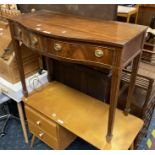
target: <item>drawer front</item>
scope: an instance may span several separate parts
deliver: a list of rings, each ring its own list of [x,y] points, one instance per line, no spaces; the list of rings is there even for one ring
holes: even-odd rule
[[[48,48],[49,53],[53,54],[59,57],[68,59],[81,62],[98,63],[110,65],[112,65],[114,50],[113,48],[106,47],[100,46],[96,46],[88,44],[83,44],[73,43],[57,41],[53,40],[50,45],[51,45],[51,49],[49,50]]]
[[[33,124],[29,122],[28,125],[31,132],[33,134],[48,145],[54,149],[59,149],[59,144],[57,138],[52,136],[47,133],[43,131]]]
[[[53,121],[46,118],[40,114],[29,107],[27,106],[25,106],[26,115],[28,120],[28,122],[32,123],[37,126],[44,131],[56,137],[57,137],[57,130],[59,126],[54,122]]]
[[[25,45],[29,47],[30,45],[30,41],[29,36],[26,30],[20,26],[19,25],[15,25],[14,27],[15,31],[15,35],[18,40],[22,41]]]
[[[104,46],[98,46],[86,43],[74,43],[62,41],[50,38],[47,37],[40,34],[34,33],[25,29],[26,28],[22,28],[22,26],[16,25],[15,28],[15,34],[17,39],[22,41],[25,45],[35,50],[37,50],[44,53],[48,53],[56,57],[61,58],[67,59],[73,61],[77,61],[80,63],[94,64],[101,65],[105,64],[111,66],[113,62],[113,54],[115,53],[114,50],[116,50],[112,47]]]
[[[14,26],[15,32],[15,37],[19,40],[25,45],[30,48],[34,49],[35,50],[44,51],[44,49],[45,45],[43,45],[44,41],[44,37],[41,36],[41,35],[31,32],[27,30],[21,26],[20,25],[16,25]]]

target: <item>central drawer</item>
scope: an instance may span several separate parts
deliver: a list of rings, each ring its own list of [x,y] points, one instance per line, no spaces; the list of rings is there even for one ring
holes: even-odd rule
[[[38,33],[30,32],[23,27],[19,25],[18,25],[16,26],[15,27],[15,34],[17,39],[21,41],[28,47],[38,51],[45,54],[47,53],[51,55],[51,57],[59,59],[60,58],[61,58],[72,61],[77,61],[81,63],[94,64],[101,65],[105,64],[106,65],[112,66],[113,62],[113,56],[116,50],[116,49],[110,46],[110,47],[106,45],[98,46],[100,45],[95,45],[88,43],[83,43],[72,41],[64,41],[53,38],[48,37],[46,36],[42,36],[42,35]]]
[[[29,122],[35,125],[40,128],[44,131],[54,136],[57,136],[57,132],[58,126],[56,123],[51,120],[50,120],[47,118],[46,118],[40,114],[29,107],[27,106],[25,106],[26,115],[28,120],[28,122]]]
[[[51,40],[51,46],[48,50],[48,53],[53,54],[59,57],[68,59],[69,60],[80,61],[78,62],[98,63],[110,65],[112,65],[114,50],[115,49],[104,46],[98,46],[89,44],[77,43],[66,42],[55,40]]]

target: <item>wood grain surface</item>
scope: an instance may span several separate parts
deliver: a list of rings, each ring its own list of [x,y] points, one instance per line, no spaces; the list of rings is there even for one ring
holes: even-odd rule
[[[96,19],[92,19],[83,17],[64,14],[54,12],[45,10],[40,10],[42,11],[37,11],[36,13],[26,14],[13,18],[12,20],[18,22],[29,29],[36,31],[40,33],[46,34],[47,36],[51,35],[57,38],[61,38],[73,40],[78,40],[90,42],[101,43],[105,43],[114,44],[118,46],[122,46],[124,45],[135,37],[139,34],[146,30],[146,26],[136,25],[130,24],[112,21],[107,21]],[[40,28],[40,30],[37,30],[38,24]]]
[[[100,149],[108,149],[112,150],[119,149],[128,149],[132,143],[141,128],[143,124],[142,120],[131,115],[125,116],[122,111],[116,109],[116,116],[113,137],[111,144],[106,142],[107,125],[108,117],[109,105],[105,104],[105,103],[93,98],[78,91],[56,81],[55,81],[48,84],[37,91],[30,94],[28,98],[23,98],[23,101],[30,107],[35,109],[46,116],[72,132],[96,147]]]

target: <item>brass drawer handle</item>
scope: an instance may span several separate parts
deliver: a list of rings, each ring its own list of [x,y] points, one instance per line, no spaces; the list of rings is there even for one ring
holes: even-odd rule
[[[38,41],[37,37],[34,37],[33,35],[31,42],[33,46],[37,44],[38,42]]]
[[[41,121],[37,121],[36,124],[39,126],[41,123]]]
[[[97,49],[96,51],[95,49],[95,56],[98,57],[98,58],[103,56],[104,54],[104,53],[101,49]]]
[[[43,132],[39,134],[40,139],[42,136],[43,138],[44,133]]]
[[[61,44],[56,43],[55,45],[54,43],[54,49],[57,51],[61,51],[62,47]]]

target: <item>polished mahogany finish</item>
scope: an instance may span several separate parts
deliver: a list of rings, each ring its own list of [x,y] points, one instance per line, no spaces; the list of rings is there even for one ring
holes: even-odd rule
[[[58,38],[73,40],[79,40],[87,42],[102,43],[114,44],[119,46],[123,46],[124,45],[139,34],[146,29],[146,27],[139,25],[135,25],[124,23],[112,21],[107,21],[91,19],[87,18],[64,14],[48,11],[42,10],[44,11],[39,11],[35,13],[26,14],[13,19],[16,22],[28,28],[29,30],[38,31],[38,33],[43,34],[47,36],[52,36]],[[40,27],[40,30],[36,28]]]
[[[10,20],[11,31],[15,49],[16,49],[16,55],[19,67],[23,89],[26,98],[28,95],[25,83],[23,71],[20,59],[21,57],[19,41],[23,43],[28,47],[37,50],[41,54],[47,57],[46,61],[48,66],[49,76],[49,80],[52,81],[52,69],[53,65],[50,65],[50,58],[57,60],[65,61],[78,64],[82,64],[87,65],[93,67],[97,67],[101,69],[106,68],[111,70],[112,77],[111,80],[110,103],[108,123],[107,140],[109,143],[111,140],[113,135],[112,133],[113,129],[119,91],[121,75],[122,68],[134,60],[133,67],[133,73],[131,76],[131,81],[128,96],[127,105],[125,111],[126,115],[130,110],[130,102],[132,94],[134,89],[135,79],[137,72],[141,51],[146,30],[145,26],[136,25],[130,24],[111,21],[106,21],[81,17],[42,10],[34,13],[25,14]]]

